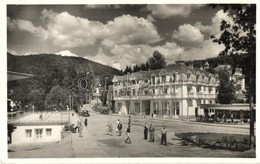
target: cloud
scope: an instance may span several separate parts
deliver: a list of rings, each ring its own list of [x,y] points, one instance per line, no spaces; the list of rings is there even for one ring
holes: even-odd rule
[[[12,49],[7,49],[7,52],[11,53],[13,55],[18,55],[17,51],[16,51]]]
[[[45,23],[46,23],[48,34],[49,32],[49,39],[52,40],[55,45],[66,48],[79,47],[83,47],[89,45],[94,45],[99,38],[106,35],[103,24],[97,21],[90,21],[87,19],[73,16],[68,13],[69,12],[56,13],[51,10],[47,10],[45,8],[42,12],[42,18]]]
[[[184,48],[177,45],[176,43],[172,42],[166,42],[165,44],[161,46],[139,45],[131,45],[127,44],[121,45],[116,44],[110,51],[109,53],[104,53],[104,48],[100,47],[98,52],[96,55],[89,57],[85,57],[87,58],[94,61],[107,65],[111,66],[118,69],[125,69],[126,66],[144,63],[152,56],[153,52],[157,50],[158,51],[165,56],[167,63],[174,63],[174,61],[178,58],[179,54],[184,52]]]
[[[208,39],[208,40],[203,41],[199,47],[194,47],[187,49],[185,49],[183,53],[181,55],[182,60],[186,60],[184,61],[191,60],[196,60],[209,58],[213,57],[217,57],[220,51],[224,50],[225,48],[225,46],[221,44],[222,45],[216,44],[218,43],[213,43],[212,40]]]
[[[178,31],[176,30],[174,30],[172,37],[173,38],[178,40],[185,44],[187,45],[185,46],[195,46],[199,45],[203,42],[204,38],[204,36],[197,27],[193,26],[189,24],[183,24],[185,25],[181,25],[178,27]]]
[[[100,48],[99,47],[98,52],[95,56],[87,56],[84,58],[91,60],[102,64],[105,65],[111,66],[115,68],[120,70],[121,69],[121,65],[117,62],[119,61],[115,61],[114,58],[109,56],[105,54],[102,48]]]
[[[19,29],[17,30],[25,31],[31,33],[36,35],[34,36],[40,37],[38,38],[46,39],[48,38],[48,34],[46,30],[45,29],[41,27],[37,27],[33,25],[33,23],[27,20],[20,19],[12,20],[8,17],[7,18],[7,24],[8,30],[9,30],[13,31]]]
[[[112,48],[113,44],[149,44],[158,42],[162,40],[156,28],[151,21],[143,18],[139,18],[134,16],[128,15],[123,15],[115,18],[111,21],[109,21],[105,24],[98,21],[92,21],[85,18],[77,17],[72,15],[67,12],[56,13],[52,10],[48,10],[44,9],[41,14],[42,14],[41,18],[45,24],[45,28],[41,27],[35,27],[32,22],[26,20],[16,19],[12,20],[8,17],[8,30],[17,30],[26,31],[44,39],[47,39],[51,41],[56,45],[60,47],[65,48],[86,47],[101,42],[102,46],[108,47]]]
[[[70,56],[77,57],[79,56],[75,54],[68,50],[64,50],[56,53],[55,54],[63,56]]]
[[[153,23],[146,19],[133,16],[129,15],[122,15],[122,16],[114,18],[114,20],[109,22],[105,25],[105,29],[110,32],[108,37],[116,43],[121,44],[145,44],[155,43],[161,40],[161,39],[157,31],[157,29],[153,24]]]
[[[225,14],[223,10],[219,10],[212,19],[211,25],[204,25],[200,22],[196,22],[194,26],[198,28],[203,33],[209,34],[211,35],[215,35],[219,36],[221,32],[220,29],[220,27],[222,20],[226,20],[227,22],[231,22],[231,23],[233,22],[231,18],[230,18],[226,12]]]
[[[115,45],[110,51],[111,54],[105,53],[104,49],[100,46],[98,53],[93,56],[85,58],[107,65],[111,66],[118,69],[125,69],[126,66],[132,66],[138,64],[145,63],[152,55],[154,51],[159,51],[165,57],[167,64],[171,64],[178,60],[195,60],[204,59],[212,57],[216,57],[220,51],[224,50],[224,45],[220,45],[213,43],[210,39],[202,42],[201,46],[188,48],[180,46],[174,42],[167,42],[164,44],[159,46],[141,45],[126,45],[128,44],[120,45]]]
[[[152,16],[156,18],[165,19],[171,17],[179,16],[182,17],[186,17],[190,15],[191,11],[198,9],[204,5],[198,5],[194,4],[190,5],[176,4],[164,4],[160,5],[156,4],[157,5],[148,5],[146,6],[146,10],[150,11]]]

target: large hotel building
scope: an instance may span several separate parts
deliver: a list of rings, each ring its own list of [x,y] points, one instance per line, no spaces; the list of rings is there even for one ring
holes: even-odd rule
[[[147,71],[142,71],[120,76],[114,76],[113,81],[113,98],[115,102],[115,112],[121,114],[152,115],[158,117],[165,117],[183,119],[188,119],[204,113],[200,106],[202,104],[212,104],[216,103],[217,93],[217,88],[219,84],[219,79],[217,74],[212,74],[201,69],[196,68],[192,66],[187,66],[182,63],[170,65],[162,69]]]

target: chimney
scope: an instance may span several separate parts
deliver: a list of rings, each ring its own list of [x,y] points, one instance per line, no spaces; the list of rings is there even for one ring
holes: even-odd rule
[[[200,70],[204,70],[202,66],[201,65]]]

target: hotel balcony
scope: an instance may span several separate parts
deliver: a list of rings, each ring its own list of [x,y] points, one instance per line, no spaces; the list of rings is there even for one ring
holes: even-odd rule
[[[188,98],[195,98],[196,97],[194,93],[195,92],[188,92]]]
[[[203,92],[197,92],[197,98],[204,98],[204,96]]]

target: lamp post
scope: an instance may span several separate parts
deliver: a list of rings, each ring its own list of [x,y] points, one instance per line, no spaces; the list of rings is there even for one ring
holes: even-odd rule
[[[103,103],[106,104],[104,101],[106,92],[107,91],[106,87],[107,88],[106,84],[108,77],[105,77],[105,83],[104,90],[103,99]]]

